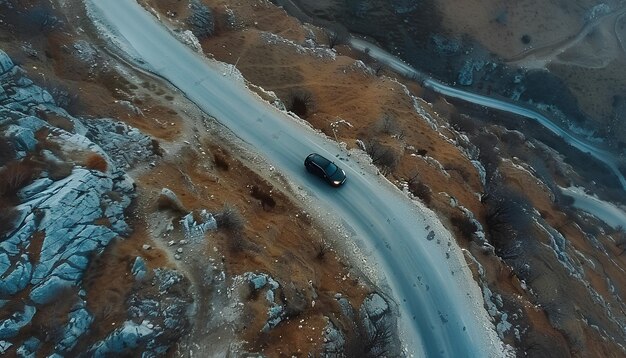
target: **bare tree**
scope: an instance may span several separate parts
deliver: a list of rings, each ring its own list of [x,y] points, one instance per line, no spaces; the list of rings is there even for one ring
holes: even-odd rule
[[[390,356],[390,345],[393,340],[394,328],[391,320],[380,320],[368,330],[362,320],[356,320],[355,327],[345,346],[345,356],[350,357],[377,358]]]
[[[372,163],[378,166],[383,174],[387,174],[394,170],[398,163],[399,159],[399,155],[390,147],[382,144],[378,141],[374,139],[369,139],[365,144],[367,154],[371,157]]]

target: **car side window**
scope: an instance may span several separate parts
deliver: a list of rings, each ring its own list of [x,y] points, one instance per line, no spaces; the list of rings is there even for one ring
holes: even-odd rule
[[[311,167],[312,167],[314,173],[319,176],[324,176],[324,174],[322,170],[316,165],[313,164]]]

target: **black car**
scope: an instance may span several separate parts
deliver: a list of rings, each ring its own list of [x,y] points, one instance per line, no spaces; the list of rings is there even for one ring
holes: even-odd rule
[[[309,154],[303,163],[309,172],[314,174],[327,181],[332,186],[337,187],[343,184],[346,180],[346,176],[344,171],[338,167],[335,163],[316,153]]]

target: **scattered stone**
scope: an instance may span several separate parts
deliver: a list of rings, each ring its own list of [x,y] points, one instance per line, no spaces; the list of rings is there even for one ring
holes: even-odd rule
[[[36,312],[36,308],[32,306],[24,305],[22,311],[15,312],[5,320],[0,322],[0,339],[6,339],[15,337],[17,335],[21,328],[29,324]]]
[[[474,73],[482,70],[485,65],[485,61],[472,59],[467,59],[464,64],[459,73],[458,78],[458,82],[460,85],[469,86],[473,84],[474,80]]]
[[[41,341],[34,337],[32,337],[23,342],[25,343],[17,349],[17,353],[19,357],[28,357],[35,356],[36,351],[38,350],[41,343]],[[0,350],[0,354],[2,354],[1,349]]]
[[[143,324],[138,324],[132,321],[126,321],[122,326],[107,336],[107,338],[93,346],[90,351],[93,356],[98,357],[102,357],[117,353],[121,353],[137,347],[141,344],[146,343],[154,337],[155,331]]]
[[[99,145],[116,166],[120,168],[131,168],[139,162],[144,162],[156,156],[152,138],[144,134],[136,128],[130,126],[123,122],[117,121],[110,119],[93,119],[84,123],[88,131],[86,135],[95,143]]]
[[[324,330],[324,347],[322,356],[328,357],[343,356],[345,343],[345,337],[341,331],[335,326],[331,320],[326,317],[324,318],[327,320],[327,324]]]
[[[141,257],[139,255],[135,260],[132,267],[131,272],[135,278],[135,279],[140,281],[144,279],[147,273],[147,269],[145,260]]]
[[[11,343],[6,341],[0,340],[0,354],[6,354],[6,352],[14,345]]]
[[[188,241],[189,240],[203,238],[205,233],[210,230],[213,230],[217,228],[217,223],[215,219],[212,214],[208,213],[205,209],[200,212],[201,223],[196,223],[192,213],[187,214],[180,222],[181,222],[183,230]]]
[[[191,0],[189,6],[191,14],[186,20],[190,27],[192,32],[197,38],[202,39],[213,35],[215,28],[215,23],[213,13],[209,7],[198,0]]]
[[[167,188],[162,188],[159,197],[157,201],[160,209],[170,209],[180,213],[187,212],[186,209],[175,193],[171,190]]]
[[[71,351],[76,345],[81,336],[88,331],[89,327],[93,321],[93,316],[89,314],[85,307],[86,303],[82,300],[77,309],[69,313],[69,319],[67,324],[65,327],[63,337],[59,343],[55,347],[58,353],[65,353]]]
[[[151,245],[145,244],[143,246],[142,244],[142,249],[145,250],[150,250],[152,248]]]

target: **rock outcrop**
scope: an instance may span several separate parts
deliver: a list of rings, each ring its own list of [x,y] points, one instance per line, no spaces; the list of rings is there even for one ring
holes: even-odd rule
[[[108,119],[98,119],[82,122],[57,106],[51,95],[28,79],[4,52],[0,51],[0,138],[12,150],[0,164],[0,174],[4,189],[0,191],[0,200],[9,203],[15,219],[0,236],[0,354],[16,354],[26,356],[77,354],[73,351],[89,330],[95,319],[88,309],[86,292],[82,288],[82,279],[93,258],[98,256],[117,238],[123,238],[131,232],[124,215],[135,195],[135,183],[123,170],[155,156],[152,138],[125,124]],[[108,353],[127,352],[134,347],[151,356],[163,354],[169,346],[158,338],[178,336],[184,331],[187,300],[180,289],[171,298],[168,289],[182,281],[179,274],[157,275],[153,281],[160,287],[166,284],[154,313],[141,308],[133,310],[135,316],[92,348],[90,355],[103,356]],[[40,315],[44,317],[62,299],[68,317],[52,332],[23,330]],[[148,268],[139,257],[131,270],[139,282],[148,276]],[[64,124],[61,129],[46,121],[51,116]],[[161,317],[159,326],[148,323]],[[10,165],[20,169],[11,171],[7,169]]]
[[[215,28],[215,22],[212,10],[208,6],[197,0],[191,0],[189,6],[191,14],[187,19],[187,22],[190,27],[193,34],[199,39],[205,38],[213,35]]]

